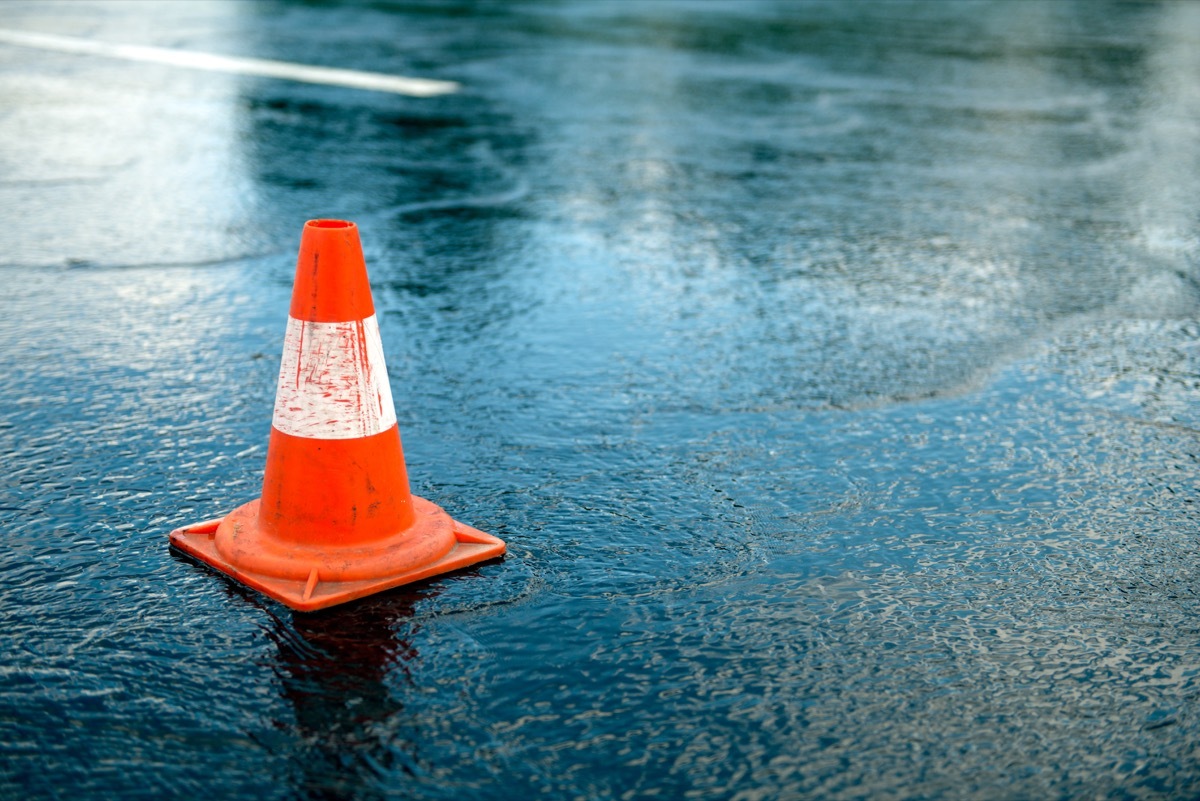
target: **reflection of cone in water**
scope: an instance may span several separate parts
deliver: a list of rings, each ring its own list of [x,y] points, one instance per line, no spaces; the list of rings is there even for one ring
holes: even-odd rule
[[[506,551],[502,540],[457,522],[435,504],[411,495],[381,342],[356,226],[342,220],[309,221],[304,229],[284,347],[261,498],[239,507],[224,518],[177,529],[170,534],[170,544],[299,611],[316,610],[497,557]]]
[[[295,735],[296,786],[302,799],[375,799],[383,795],[377,792],[381,767],[390,770],[395,764],[416,765],[422,756],[424,716],[406,709],[410,689],[415,687],[409,664],[419,656],[413,640],[421,624],[412,618],[415,604],[437,596],[437,586],[370,599],[331,611],[277,617],[264,633],[278,648],[272,659],[280,692],[289,711],[274,718],[274,728]]]

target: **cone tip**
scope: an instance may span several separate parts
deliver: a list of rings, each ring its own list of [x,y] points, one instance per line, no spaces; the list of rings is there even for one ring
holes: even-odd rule
[[[302,233],[290,314],[293,319],[310,322],[342,322],[361,321],[375,314],[357,226],[353,222],[334,219],[314,219],[306,222]]]
[[[305,228],[339,229],[337,228],[356,228],[355,223],[350,221],[334,219],[314,219],[308,220],[305,224]]]

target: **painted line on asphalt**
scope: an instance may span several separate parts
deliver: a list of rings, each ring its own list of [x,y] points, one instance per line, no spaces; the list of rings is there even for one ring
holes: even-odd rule
[[[461,86],[457,82],[435,80],[308,65],[265,59],[233,57],[192,51],[137,45],[117,44],[79,38],[4,29],[0,29],[0,43],[70,53],[96,56],[242,75],[265,77],[422,97],[427,97],[457,92]]]

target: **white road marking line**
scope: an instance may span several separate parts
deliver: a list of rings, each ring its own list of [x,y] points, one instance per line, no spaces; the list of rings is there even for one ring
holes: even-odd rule
[[[147,46],[108,43],[87,39],[0,29],[0,43],[72,53],[98,56],[234,74],[266,77],[423,97],[454,93],[461,87],[455,82],[398,76],[344,69],[314,66],[264,59],[232,57],[199,52]]]

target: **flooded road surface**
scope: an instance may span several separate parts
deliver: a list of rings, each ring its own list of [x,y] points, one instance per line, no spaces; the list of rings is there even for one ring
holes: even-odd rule
[[[1200,6],[1191,4],[682,2],[267,4],[6,3],[3,29],[454,82],[455,93],[417,97],[0,42],[0,278],[0,524],[0,797],[96,797],[740,799],[1182,798],[1200,794],[1200,513]],[[300,229],[313,217],[350,218],[361,228],[413,490],[510,544],[507,559],[318,615],[295,614],[168,551],[168,530],[226,512],[258,495]]]

